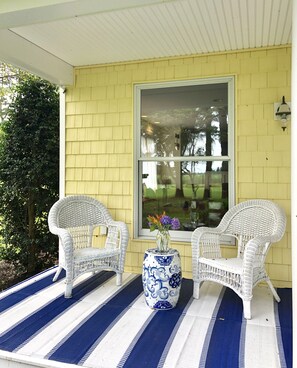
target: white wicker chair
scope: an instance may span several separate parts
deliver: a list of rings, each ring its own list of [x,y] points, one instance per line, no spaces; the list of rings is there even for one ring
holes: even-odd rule
[[[110,214],[103,204],[93,198],[79,195],[80,196],[68,196],[57,201],[50,210],[48,218],[49,231],[59,236],[59,266],[53,280],[56,281],[63,267],[66,272],[66,284],[65,297],[71,297],[73,284],[73,281],[80,275],[87,272],[95,272],[99,270],[111,270],[117,273],[116,284],[121,285],[124,268],[125,256],[128,243],[129,235],[127,227],[125,223],[113,220]],[[107,234],[104,248],[92,247],[93,233],[94,229],[99,226],[107,227]]]
[[[193,232],[191,242],[192,246],[193,278],[194,284],[193,297],[199,300],[199,291],[200,283],[205,280],[213,281],[224,285],[234,290],[243,301],[244,316],[247,320],[251,318],[251,309],[252,289],[258,282],[263,281],[267,282],[276,300],[279,302],[280,299],[269,278],[265,270],[265,259],[271,244],[278,241],[282,238],[285,231],[286,223],[286,217],[282,209],[276,204],[267,200],[250,200],[240,203],[232,208],[225,214],[220,223],[216,228],[210,228],[204,227],[198,228]],[[222,237],[227,235],[235,238],[238,246],[236,258],[222,258],[221,253],[220,244]]]

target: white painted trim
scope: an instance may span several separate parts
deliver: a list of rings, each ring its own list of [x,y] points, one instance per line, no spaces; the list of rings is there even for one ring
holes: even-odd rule
[[[65,62],[14,33],[9,30],[0,30],[0,60],[3,62],[8,63],[37,75],[57,85],[72,85],[74,80],[73,73],[73,67]]]
[[[9,0],[5,2],[2,0],[0,3],[0,29],[17,27],[66,19],[98,13],[125,9],[152,5],[167,2],[171,2],[176,0],[99,0],[53,0],[31,1],[25,0],[13,1]]]
[[[76,368],[77,365],[53,361],[53,360],[40,359],[11,352],[7,352],[0,349],[0,367],[3,368]]]
[[[236,142],[235,135],[235,126],[236,122],[235,117],[235,77],[233,77],[228,79],[228,117],[229,121],[228,126],[228,133],[229,137],[228,142],[228,157],[232,163],[228,172],[228,182],[229,190],[228,201],[229,209],[235,205],[236,191],[236,184],[235,186],[236,177],[235,172],[236,174],[235,151]],[[234,243],[232,239],[231,241],[232,245]]]
[[[66,122],[66,102],[65,104],[66,97],[65,99],[66,92],[65,88],[61,87],[60,88],[59,90],[60,94],[60,135],[59,139],[60,143],[60,156],[59,161],[60,165],[59,170],[59,194],[60,198],[64,197],[65,195],[65,172],[66,148],[65,150],[66,142],[66,136],[65,132]]]
[[[177,81],[169,81],[152,83],[134,84],[134,128],[133,132],[134,150],[134,172],[133,191],[134,195],[133,202],[133,216],[134,220],[133,225],[133,234],[134,238],[154,239],[154,237],[148,228],[140,230],[141,213],[138,208],[142,208],[142,199],[140,194],[142,189],[142,182],[139,178],[139,162],[144,161],[183,161],[184,158],[173,157],[162,158],[164,157],[144,158],[141,157],[140,148],[140,138],[141,124],[140,120],[141,100],[141,91],[147,89],[166,88],[171,87],[186,86],[201,85],[219,83],[228,83],[228,116],[229,120],[228,129],[228,133],[229,141],[234,143],[228,145],[228,161],[232,163],[229,167],[228,177],[229,193],[229,209],[235,204],[235,136],[235,87],[234,76],[207,78]],[[171,235],[172,241],[190,241],[192,232],[186,231],[172,231]],[[214,155],[210,159],[199,156],[199,161],[217,160]],[[233,239],[225,237],[224,244],[233,244]],[[198,158],[192,158],[186,157],[187,161],[196,160]],[[222,160],[226,156],[220,156],[218,160]]]
[[[296,245],[297,237],[297,177],[297,123],[297,21],[296,23],[297,15],[297,0],[293,0],[292,5],[292,59],[291,66],[292,64],[291,77],[291,99],[292,103],[291,110],[291,180],[291,244],[292,266],[292,294],[293,326],[293,367],[297,368],[297,249]]]

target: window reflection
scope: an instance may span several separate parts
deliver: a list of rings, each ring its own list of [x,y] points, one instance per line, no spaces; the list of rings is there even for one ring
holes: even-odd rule
[[[195,157],[200,156],[216,156],[227,155],[228,147],[228,140],[227,133],[228,129],[227,84],[215,84],[204,86],[193,86],[157,89],[142,92],[141,127],[141,135],[142,139],[141,148],[141,157],[162,157],[191,156]],[[222,97],[213,100],[213,95]],[[147,149],[148,142],[151,142],[151,148]]]
[[[141,101],[140,139],[138,163],[139,172],[142,177],[142,186],[141,229],[148,229],[147,216],[165,211],[170,217],[178,217],[182,225],[180,231],[191,231],[200,226],[217,226],[228,207],[228,175],[230,160],[228,149],[228,81],[219,83],[198,84],[142,89],[140,97]]]
[[[182,225],[181,230],[191,231],[199,226],[217,226],[228,207],[228,161],[214,161],[210,162],[202,161],[163,162],[157,161],[141,162],[143,195],[142,196],[143,207],[142,218],[142,224],[143,228],[148,228],[147,221],[147,216],[151,214],[160,213],[166,211],[168,215],[179,218]]]

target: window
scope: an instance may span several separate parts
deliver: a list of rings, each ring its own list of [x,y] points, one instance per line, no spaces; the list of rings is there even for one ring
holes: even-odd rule
[[[135,236],[152,236],[148,228],[147,215],[166,212],[169,216],[179,218],[181,225],[180,230],[170,232],[173,240],[189,240],[194,229],[200,226],[217,226],[224,214],[234,202],[234,176],[233,139],[234,109],[233,98],[234,82],[232,77],[222,78],[149,84],[140,84],[135,86],[135,179],[134,186],[136,193],[134,205],[135,213]]]

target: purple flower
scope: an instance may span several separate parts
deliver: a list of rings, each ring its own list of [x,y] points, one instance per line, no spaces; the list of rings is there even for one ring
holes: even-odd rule
[[[173,229],[171,230],[176,230],[180,228],[180,222],[178,218],[172,218],[168,216],[164,211],[163,214],[149,215],[147,218],[150,231],[154,231],[157,230],[161,232],[168,232],[168,230]]]
[[[179,229],[180,227],[180,222],[178,218],[173,218],[171,222],[172,229],[175,230]]]
[[[169,216],[165,215],[163,216],[162,216],[160,220],[161,224],[165,226],[167,225],[171,225],[171,218]]]

